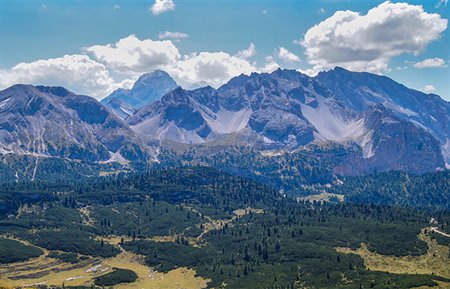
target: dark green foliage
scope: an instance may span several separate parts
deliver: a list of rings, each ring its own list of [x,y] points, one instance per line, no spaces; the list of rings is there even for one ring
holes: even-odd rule
[[[416,208],[434,210],[441,209],[450,210],[450,170],[443,171],[431,174],[415,175],[402,172],[395,172],[381,173],[373,175],[360,177],[349,177],[344,179],[342,185],[333,187],[330,191],[340,194],[345,194],[346,201],[350,202],[379,204],[386,205],[397,205]]]
[[[29,259],[37,257],[43,254],[43,252],[41,249],[34,247],[25,245],[15,240],[0,238],[0,263],[11,263],[20,261],[24,261]]]
[[[79,262],[78,255],[79,254],[73,253],[66,253],[50,252],[48,255],[48,257],[57,259],[74,264]]]
[[[53,257],[74,261],[77,255],[109,257],[118,253],[119,249],[104,242],[94,240],[98,236],[117,235],[126,239],[119,245],[124,249],[146,256],[146,263],[163,272],[180,267],[194,268],[199,276],[212,279],[208,286],[218,288],[224,283],[230,288],[408,288],[425,285],[432,286],[437,284],[432,280],[445,280],[432,275],[393,274],[366,270],[362,260],[358,255],[337,253],[336,247],[358,248],[362,242],[368,244],[369,250],[382,254],[399,256],[424,254],[427,249],[426,243],[417,238],[421,228],[427,227],[431,216],[437,219],[442,230],[448,230],[449,214],[445,211],[431,212],[381,205],[353,203],[323,203],[297,202],[290,198],[281,196],[277,190],[249,179],[230,175],[210,168],[196,167],[154,170],[144,174],[125,174],[80,182],[66,181],[2,184],[3,194],[11,196],[14,191],[24,194],[33,191],[40,191],[40,199],[32,202],[34,210],[0,220],[0,232],[12,234],[50,250],[66,251],[66,253],[51,253]],[[264,213],[251,213],[236,219],[219,229],[202,234],[203,247],[191,247],[187,238],[199,236],[210,219],[230,220],[234,216],[233,210],[248,207],[262,209]],[[178,235],[176,242],[149,242],[148,236]],[[100,282],[117,282],[120,278],[111,273],[100,277]],[[89,210],[90,220],[80,213],[81,208]]]
[[[113,272],[108,273],[95,278],[94,281],[95,285],[102,286],[111,286],[123,283],[131,283],[137,280],[137,274],[131,270],[126,269],[114,268],[113,267]]]
[[[295,192],[303,184],[326,183],[333,179],[332,169],[335,165],[344,160],[344,158],[350,151],[342,146],[337,144],[333,144],[326,147],[309,146],[308,151],[302,151],[268,157],[262,155],[260,151],[249,147],[234,147],[213,149],[209,147],[198,146],[175,150],[167,149],[161,149],[159,156],[160,162],[153,164],[153,168],[171,168],[176,167],[206,165],[231,174],[236,175],[243,176],[277,188],[283,188],[286,193]],[[334,153],[335,158],[329,158],[330,151]]]
[[[102,164],[96,163],[73,161],[63,158],[56,158],[40,157],[39,160],[39,169],[35,173],[35,178],[38,180],[55,180],[62,181],[69,180],[73,181],[80,180],[90,177],[98,176],[98,171],[105,171],[114,170],[120,168],[120,164],[114,163]],[[24,179],[28,180],[32,179],[34,172],[37,157],[29,155],[5,154],[0,155],[0,180],[9,180]],[[141,164],[132,164],[138,167]]]
[[[64,229],[58,230],[51,230],[46,229],[32,233],[24,233],[20,234],[21,237],[28,240],[38,246],[51,250],[58,250],[68,252],[77,253],[85,255],[107,257],[115,256],[119,253],[119,249],[109,244],[102,244],[101,242],[93,240],[93,236],[86,232],[85,231]]]
[[[152,202],[144,201],[137,204],[119,204],[111,206],[97,206],[92,216],[96,221],[95,225],[98,229],[98,233],[108,234],[112,233],[118,235],[129,235],[139,237],[148,237],[174,234],[182,232],[193,224],[199,223],[201,220],[199,216],[191,212],[190,218],[186,217],[189,210],[164,202]]]

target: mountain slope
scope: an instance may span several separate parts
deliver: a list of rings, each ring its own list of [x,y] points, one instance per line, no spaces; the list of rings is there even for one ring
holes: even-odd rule
[[[313,143],[318,144],[332,142],[351,146],[355,144],[361,148],[360,156],[350,156],[357,161],[357,166],[340,168],[345,172],[375,170],[404,169],[419,173],[445,166],[443,155],[448,156],[449,123],[450,105],[435,95],[428,95],[407,88],[388,78],[366,73],[352,73],[341,68],[337,68],[312,78],[293,70],[277,70],[271,73],[254,73],[233,78],[228,83],[217,89],[206,87],[190,91],[179,88],[162,97],[162,99],[142,108],[126,120],[137,133],[154,140],[168,140],[173,142],[198,144],[217,142],[242,145],[250,144],[254,147],[263,150],[279,149],[286,150],[294,150]]]
[[[165,94],[176,88],[177,86],[176,82],[165,72],[160,70],[155,70],[154,72],[148,73],[141,76],[135,83],[131,89],[118,89],[102,100],[101,102],[107,106],[118,116],[123,119],[134,113],[138,109],[152,102],[161,98]]]
[[[426,94],[406,87],[398,83],[387,77],[366,73],[361,73],[353,72],[340,68],[336,68],[333,70],[319,73],[315,79],[332,92],[332,97],[343,104],[347,108],[354,111],[363,112],[370,106],[381,104],[395,113],[398,117],[412,122],[418,126],[429,132],[439,141],[446,163],[450,163],[450,103],[444,100],[437,95],[433,94]]]
[[[143,146],[138,136],[122,121],[96,100],[87,96],[77,95],[61,87],[51,87],[24,85],[15,85],[0,92],[0,154],[30,155],[40,157],[53,157],[90,162],[117,162],[125,164],[131,161],[146,161],[151,151]]]

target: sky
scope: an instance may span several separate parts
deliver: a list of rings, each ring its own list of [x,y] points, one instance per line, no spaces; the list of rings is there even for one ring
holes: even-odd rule
[[[54,0],[40,1],[0,0],[0,90],[17,83],[64,86],[75,92],[101,99],[118,88],[129,88],[140,75],[158,69],[166,70],[182,87],[193,88],[208,85],[218,87],[236,75],[254,72],[271,72],[279,67],[293,69],[312,76],[319,72],[339,66],[355,71],[363,71],[385,75],[411,88],[438,95],[450,101],[450,35],[448,24],[450,6],[447,0],[419,1],[312,1],[239,1],[235,0],[205,1],[158,0],[154,1],[76,1]]]

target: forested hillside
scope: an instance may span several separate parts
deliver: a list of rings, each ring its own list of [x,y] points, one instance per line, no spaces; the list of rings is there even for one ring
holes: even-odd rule
[[[177,169],[155,170],[145,174],[124,174],[86,181],[60,181],[4,183],[0,186],[3,213],[0,228],[1,235],[8,240],[9,252],[2,252],[0,262],[5,263],[33,258],[40,254],[43,262],[58,262],[51,269],[35,268],[40,274],[17,270],[21,265],[16,263],[0,268],[3,280],[15,285],[46,280],[53,285],[61,285],[52,279],[49,274],[81,275],[89,279],[67,282],[65,286],[72,284],[114,284],[123,282],[145,282],[138,269],[138,280],[134,281],[133,266],[123,261],[119,271],[107,266],[119,258],[132,255],[139,266],[148,266],[159,272],[169,274],[178,268],[190,268],[210,287],[243,288],[301,288],[305,286],[323,288],[406,288],[428,285],[433,287],[450,281],[450,275],[439,269],[435,272],[421,270],[418,275],[405,272],[392,273],[368,269],[363,256],[343,252],[341,248],[356,250],[365,243],[369,251],[380,256],[411,256],[418,259],[429,254],[426,250],[447,250],[445,256],[434,256],[434,263],[449,265],[448,245],[439,239],[440,246],[430,243],[430,237],[439,238],[429,231],[420,231],[430,226],[430,216],[446,231],[450,218],[448,214],[431,215],[427,212],[382,205],[332,202],[328,203],[297,201],[281,194],[267,185],[205,167],[186,167]],[[106,271],[83,272],[97,265]],[[77,273],[78,268],[84,268],[82,273]]]

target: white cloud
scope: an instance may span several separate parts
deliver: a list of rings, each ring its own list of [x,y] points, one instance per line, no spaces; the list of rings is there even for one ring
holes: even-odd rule
[[[182,60],[178,62],[176,66],[172,67],[167,67],[167,71],[182,85],[188,87],[197,87],[207,85],[217,87],[223,84],[231,78],[241,74],[249,74],[256,69],[247,61],[224,52],[202,52],[187,56]]]
[[[117,73],[124,74],[131,74],[148,72],[171,65],[175,65],[181,56],[176,46],[170,40],[158,41],[154,41],[150,39],[140,40],[134,34],[120,40],[114,44],[98,45],[84,48],[83,51],[87,52],[100,62],[105,64],[108,68],[113,70]]]
[[[305,35],[302,43],[310,65],[316,70],[322,70],[332,68],[336,66],[341,66],[351,70],[362,71],[368,71],[378,73],[387,70],[391,58],[404,53],[412,53],[416,55],[423,51],[429,43],[439,38],[440,34],[447,28],[447,20],[442,18],[439,14],[426,13],[421,6],[404,3],[392,3],[387,1],[369,10],[366,15],[362,15],[357,12],[349,11],[338,11],[333,15],[308,30]]]
[[[127,78],[135,78],[141,74],[152,71],[156,69],[161,69],[167,71],[180,84],[188,88],[209,85],[216,87],[224,83],[234,76],[244,73],[250,73],[256,69],[251,63],[242,57],[234,56],[224,52],[201,52],[188,55],[181,55],[178,49],[171,40],[154,40],[148,39],[140,40],[134,34],[120,40],[114,44],[96,45],[82,49],[91,55],[97,61],[103,64],[115,74],[121,75]],[[238,53],[239,56],[246,56],[250,57],[254,52],[255,48],[253,44],[250,44],[249,48]]]
[[[161,39],[172,39],[176,41],[180,41],[181,39],[185,39],[189,37],[189,35],[185,33],[179,32],[174,32],[166,31],[162,33],[159,33],[158,38]]]
[[[120,9],[120,6],[118,4],[114,4],[112,7],[113,11],[114,10]]]
[[[262,11],[262,15],[263,13],[264,15],[268,13],[268,11],[269,10],[265,9]]]
[[[397,66],[395,69],[398,71],[405,70],[409,68],[407,65],[402,65],[404,66]]]
[[[435,91],[436,90],[434,86],[432,85],[426,85],[423,89],[423,91],[427,93],[431,93]]]
[[[151,12],[155,15],[159,15],[166,12],[173,10],[174,10],[175,6],[174,2],[171,0],[155,0],[155,2],[150,8]]]
[[[445,62],[443,59],[439,58],[429,58],[422,61],[418,62],[414,64],[414,67],[419,68],[441,68],[446,66]]]
[[[181,86],[188,88],[194,88],[207,85],[217,87],[225,83],[232,77],[257,71],[262,72],[270,72],[279,67],[273,56],[267,57],[264,66],[257,66],[255,62],[251,62],[247,59],[256,54],[256,49],[253,43],[246,49],[239,51],[235,56],[225,52],[199,52],[186,55],[182,55],[171,40],[163,40],[139,39],[133,34],[112,44],[98,45],[82,48],[82,54],[72,55],[26,63],[20,63],[10,69],[2,70],[0,77],[0,88],[2,89],[17,83],[25,83],[63,86],[75,92],[92,96],[101,99],[119,87],[129,88],[140,75],[158,69],[166,70]]]
[[[280,66],[275,60],[273,56],[269,56],[265,57],[265,59],[266,62],[264,66],[259,68],[258,70],[259,72],[263,72],[270,73],[279,68]]]
[[[276,56],[282,60],[288,62],[296,62],[300,61],[300,58],[296,55],[291,52],[285,48],[283,47],[279,47],[276,51]]]
[[[256,46],[252,43],[251,42],[248,48],[244,50],[240,50],[235,56],[239,58],[246,59],[250,58],[256,55]]]
[[[320,8],[318,12],[321,14],[323,14],[327,11],[323,8]]]
[[[3,89],[17,83],[23,83],[39,85],[63,86],[68,88],[77,93],[90,95],[97,98],[101,98],[107,93],[112,92],[117,86],[104,65],[95,61],[84,55],[65,55],[62,57],[25,63],[20,63],[10,69],[1,70],[0,79],[1,89]]]

